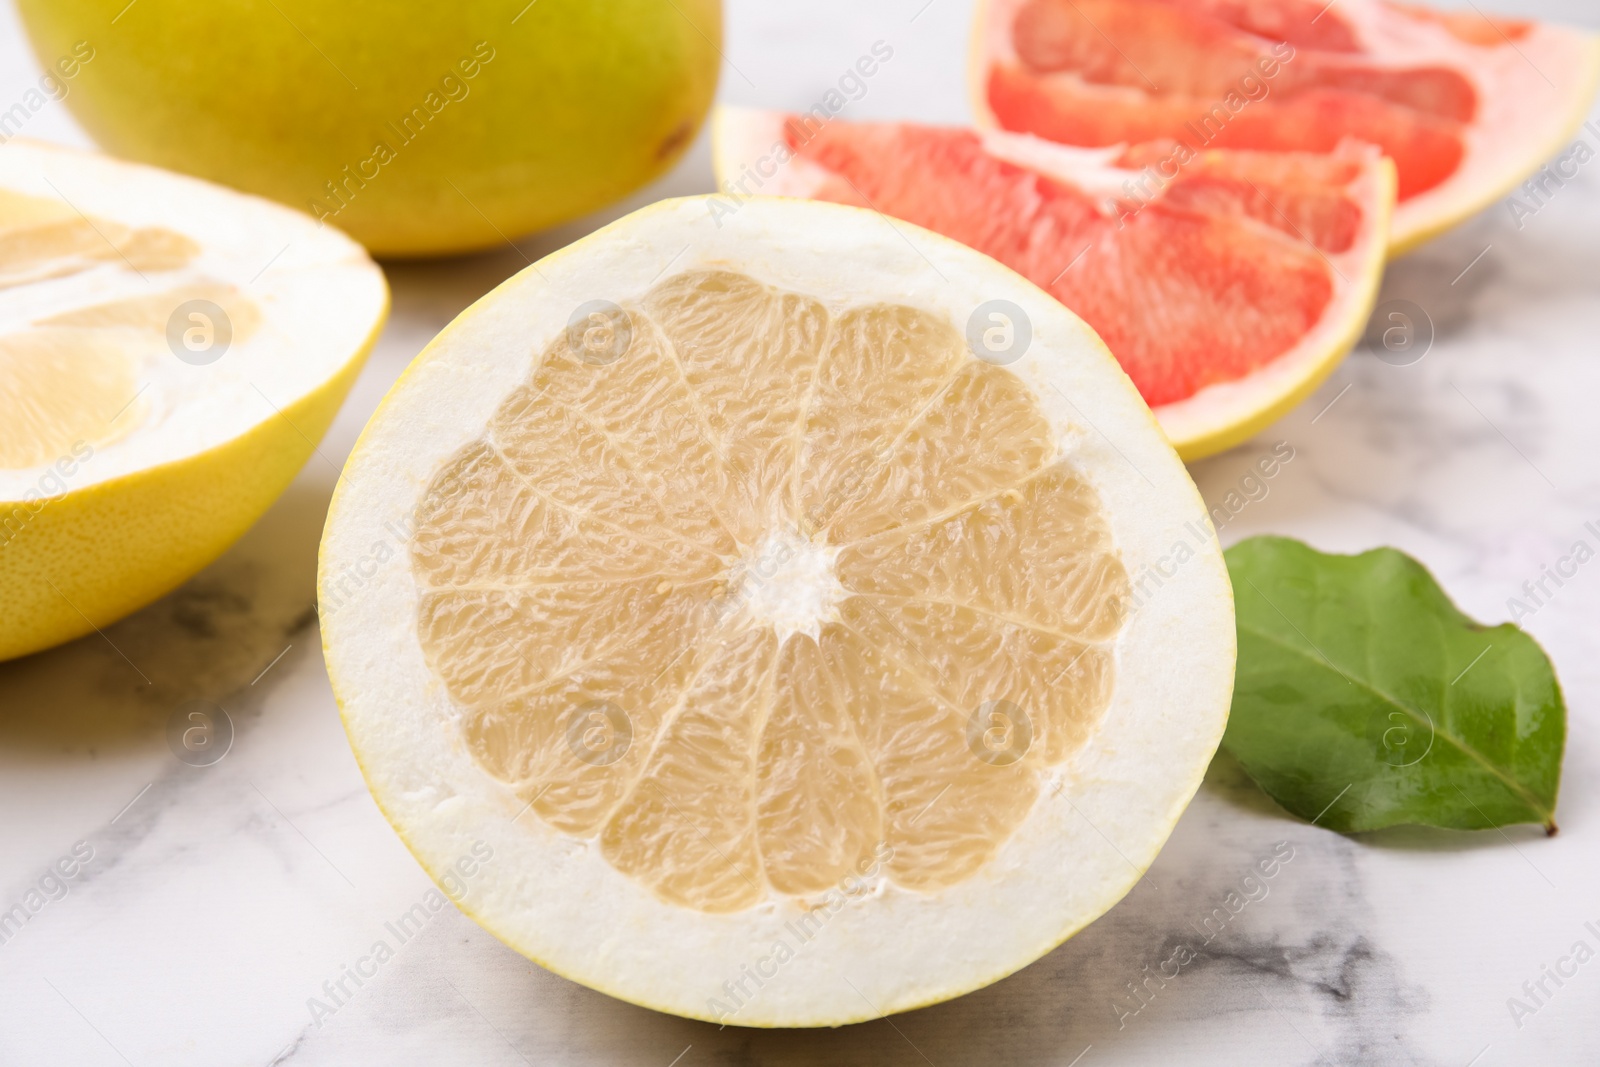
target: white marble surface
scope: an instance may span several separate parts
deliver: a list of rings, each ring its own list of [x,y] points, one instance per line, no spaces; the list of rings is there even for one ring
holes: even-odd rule
[[[593,1064],[597,1065],[956,1064],[1588,1064],[1600,1062],[1600,962],[1590,962],[1517,1027],[1506,999],[1600,925],[1600,710],[1600,567],[1583,570],[1525,624],[1549,649],[1566,690],[1572,720],[1556,839],[1527,828],[1467,835],[1411,830],[1348,839],[1287,818],[1221,759],[1147,879],[1105,918],[1032,967],[988,989],[942,1006],[828,1033],[724,1031],[625,1005],[541,971],[447,908],[329,1018],[314,1022],[307,1004],[430,887],[367,795],[344,738],[323,671],[312,599],[315,546],[337,466],[389,383],[438,328],[494,283],[603,220],[594,218],[486,257],[392,268],[394,316],[337,424],[292,489],[236,548],[175,594],[98,636],[0,669],[0,910],[20,900],[74,847],[93,856],[0,951],[0,1064]],[[1257,441],[1193,468],[1209,502],[1220,502],[1259,452],[1287,439],[1296,457],[1222,533],[1224,541],[1273,530],[1340,551],[1394,543],[1426,561],[1467,611],[1492,622],[1508,617],[1507,599],[1600,517],[1600,350],[1600,162],[1595,162],[1518,231],[1503,205],[1391,267],[1384,298],[1409,298],[1431,314],[1438,338],[1420,363],[1394,368],[1359,350],[1316,396]],[[877,39],[896,52],[849,115],[961,120],[967,0],[786,4],[741,0],[730,5],[725,100],[803,108]],[[238,728],[232,751],[209,769],[178,763],[164,738],[174,708],[196,697],[224,705]],[[1268,891],[1207,945],[1194,927],[1277,841],[1295,853]],[[0,102],[18,99],[37,74],[9,12],[0,16]],[[1126,987],[1184,943],[1200,955],[1134,1016]],[[711,184],[704,139],[673,175],[620,209]],[[31,119],[28,135],[84,144],[66,112],[54,104]],[[1536,11],[1599,24],[1591,0],[1564,0]]]

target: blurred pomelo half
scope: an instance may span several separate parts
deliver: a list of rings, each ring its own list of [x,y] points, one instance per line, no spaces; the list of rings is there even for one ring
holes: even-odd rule
[[[101,628],[169,591],[220,554],[266,510],[310,456],[348,391],[387,313],[388,297],[383,275],[356,243],[300,213],[191,178],[95,154],[13,139],[0,148],[0,604],[0,660],[35,651]]]
[[[1329,152],[1351,139],[1378,145],[1397,165],[1399,201],[1391,229],[1390,254],[1402,253],[1504,196],[1565,144],[1583,121],[1600,82],[1600,37],[1577,29],[1486,15],[1475,5],[1454,13],[1377,0],[984,0],[978,5],[969,70],[979,124],[1083,146],[1185,143],[1191,148]]]
[[[1176,157],[1159,147],[1081,149],[1018,134],[900,123],[851,124],[821,116],[722,107],[714,117],[714,164],[730,203],[744,188],[868,207],[963,241],[1021,273],[1085,319],[1109,345],[1184,460],[1197,459],[1240,443],[1277,419],[1315,389],[1362,334],[1382,273],[1394,184],[1393,167],[1373,148],[1352,143],[1331,154],[1213,150]]]
[[[1127,378],[1084,323],[1015,273],[958,243],[859,209],[794,200],[689,198],[654,204],[531,266],[469,308],[427,347],[380,406],[349,461],[326,523],[319,574],[324,651],[352,746],[380,807],[426,869],[443,880],[459,859],[492,849],[460,906],[509,945],[559,974],[642,1006],[745,1026],[837,1025],[955,997],[1025,966],[1105,911],[1141,878],[1195,790],[1225,726],[1235,653],[1230,587],[1200,497]],[[982,333],[1010,334],[1000,352]]]

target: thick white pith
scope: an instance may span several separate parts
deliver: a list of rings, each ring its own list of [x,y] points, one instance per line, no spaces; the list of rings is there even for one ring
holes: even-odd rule
[[[837,577],[835,562],[839,549],[803,536],[797,530],[781,527],[774,530],[740,561],[732,575],[736,599],[752,625],[772,627],[781,645],[794,632],[817,636],[823,623],[838,619],[838,606],[846,594]]]
[[[14,140],[0,152],[0,190],[66,205],[71,213],[135,228],[158,228],[184,235],[200,247],[195,258],[175,270],[142,271],[119,256],[108,255],[92,269],[0,291],[0,334],[14,334],[51,317],[110,302],[155,297],[196,285],[230,289],[259,312],[260,324],[209,361],[185,362],[161,335],[142,336],[133,348],[130,389],[123,410],[106,412],[106,440],[72,474],[69,488],[75,490],[206,451],[281,413],[335,376],[364,345],[388,306],[384,277],[359,246],[339,232],[287,208],[180,175],[91,153]],[[37,468],[0,470],[0,499],[18,499],[36,487],[53,460]]]
[[[731,915],[707,915],[668,905],[608,866],[595,843],[575,840],[519,813],[524,801],[481,771],[463,745],[447,699],[417,650],[415,582],[402,562],[392,561],[324,618],[324,643],[351,740],[379,803],[427,869],[438,877],[479,839],[491,843],[496,860],[461,905],[498,936],[553,970],[615,995],[666,1011],[751,1025],[830,1025],[943,999],[993,981],[1035,958],[1115,903],[1154,856],[1197,784],[1221,734],[1231,687],[1233,636],[1229,585],[1197,493],[1127,380],[1087,328],[1033,286],[973,252],[909,226],[889,230],[869,213],[828,205],[749,200],[727,216],[703,198],[663,203],[622,221],[512,279],[447,328],[389,395],[352,457],[331,511],[321,561],[324,584],[393,539],[384,521],[407,514],[440,462],[477,436],[505,395],[527,376],[533,352],[564,328],[573,308],[595,298],[625,300],[646,290],[663,268],[729,267],[844,307],[870,298],[914,303],[962,322],[988,298],[1015,300],[1033,316],[1034,348],[1014,368],[1034,389],[1062,448],[1095,485],[1120,554],[1142,595],[1117,644],[1118,683],[1102,728],[989,866],[961,886],[926,895],[881,885],[873,892],[819,900],[801,928],[820,931],[797,942],[794,924],[808,915],[799,902],[774,900]],[[825,608],[822,559],[797,550],[750,601],[774,624],[799,628]],[[780,941],[792,943],[780,968],[730,1014],[725,986],[748,968],[770,965]],[[1149,578],[1179,543],[1194,555],[1169,578]]]

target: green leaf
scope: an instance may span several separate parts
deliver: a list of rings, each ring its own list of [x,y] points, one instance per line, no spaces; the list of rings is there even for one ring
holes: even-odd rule
[[[1554,813],[1565,734],[1565,706],[1550,662],[1534,639],[1510,623],[1487,628],[1459,612],[1425,568],[1397,549],[1381,548],[1353,556],[1324,554],[1289,538],[1257,536],[1226,551],[1237,606],[1238,662],[1231,717],[1223,744],[1267,794],[1295,815],[1342,832],[1364,831],[1405,823],[1472,830],[1535,821],[1555,833]]]

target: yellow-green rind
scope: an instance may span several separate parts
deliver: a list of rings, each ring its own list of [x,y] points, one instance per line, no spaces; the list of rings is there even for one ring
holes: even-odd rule
[[[1403,255],[1449,230],[1513,192],[1546,159],[1554,155],[1583,126],[1600,87],[1600,35],[1569,27],[1563,29],[1583,41],[1585,54],[1583,88],[1572,95],[1570,113],[1558,133],[1536,152],[1530,152],[1524,170],[1513,178],[1475,192],[1432,222],[1412,227],[1404,224],[1404,211],[1396,212],[1396,223],[1391,226],[1386,254],[1389,260]],[[971,17],[966,63],[967,94],[977,125],[982,128],[997,128],[998,124],[988,106],[985,86],[989,60],[986,37],[990,0],[977,0]],[[1185,459],[1198,458],[1232,446],[1224,445]]]
[[[1572,96],[1570,113],[1561,127],[1538,152],[1529,154],[1525,167],[1520,173],[1498,185],[1487,187],[1462,200],[1451,213],[1426,226],[1404,227],[1404,209],[1397,213],[1397,226],[1391,233],[1388,254],[1390,258],[1398,257],[1456,226],[1467,218],[1484,210],[1511,193],[1547,159],[1555,155],[1584,124],[1600,86],[1600,35],[1569,29],[1574,36],[1581,36],[1584,42],[1586,59],[1583,89]]]
[[[384,792],[376,786],[360,747],[354,741],[341,685],[325,629],[321,629],[321,647],[332,693],[356,763],[370,795],[387,822],[424,872],[438,885],[446,870],[436,868],[409,838],[395,812],[386,804]],[[351,468],[365,451],[370,434],[406,381],[428,361],[444,336],[458,324],[475,316],[515,279],[513,275],[469,305],[418,353],[391,385],[361,431],[347,459],[345,471]],[[347,483],[342,471],[330,499],[318,552],[317,595],[318,611],[327,597],[326,548],[330,530],[337,516]],[[573,981],[579,981],[500,934],[493,924],[462,900],[456,900],[456,908],[508,947],[546,970]],[[566,256],[601,237],[611,227],[605,227],[542,258],[526,269],[532,270]],[[632,1003],[640,1003],[615,990],[599,989],[602,993]],[[639,1006],[668,1013],[671,1009],[642,1002]],[[663,200],[640,210],[658,209],[672,201]]]
[[[1308,362],[1305,374],[1292,389],[1273,402],[1233,424],[1212,432],[1172,442],[1180,457],[1187,463],[1219,453],[1244,442],[1281,418],[1311,395],[1327,378],[1363,336],[1382,281],[1387,254],[1385,241],[1374,240],[1366,261],[1361,264],[1358,279],[1350,284],[1358,286],[1358,299],[1352,301],[1347,318],[1323,353]],[[1386,188],[1373,198],[1371,206],[1382,213],[1378,233],[1385,233],[1393,214],[1396,174],[1392,161],[1385,158],[1378,169]]]
[[[1202,433],[1185,436],[1164,430],[1169,440],[1185,463],[1196,461],[1242,443],[1292,410],[1320,385],[1361,338],[1380,286],[1386,255],[1388,229],[1393,217],[1397,178],[1393,161],[1380,157],[1371,172],[1377,185],[1362,202],[1362,207],[1374,213],[1365,257],[1353,263],[1329,264],[1329,269],[1346,288],[1340,291],[1345,319],[1330,330],[1323,350],[1310,357],[1296,349],[1278,358],[1294,360],[1302,372],[1291,388],[1227,425]],[[713,167],[719,185],[736,176],[730,171],[724,123],[713,121]],[[1159,407],[1154,414],[1162,421]]]
[[[366,339],[336,372],[313,391],[264,418],[242,434],[205,451],[42,500],[0,502],[0,518],[13,517],[15,532],[0,550],[0,554],[0,661],[39,651],[105,627],[168,593],[216,558],[244,534],[289,485],[325,433],[359,373],[388,313],[387,286],[382,309]]]
[[[720,65],[721,17],[719,0],[454,0],[450,3],[290,0],[258,4],[147,0],[21,0],[18,7],[39,62],[48,70],[84,41],[94,54],[65,84],[64,102],[95,140],[110,153],[191,174],[279,201],[329,221],[381,256],[423,256],[485,249],[594,210],[664,173],[692,142],[714,95]],[[394,157],[384,162],[374,151],[381,141]],[[345,189],[345,208],[329,185]]]

